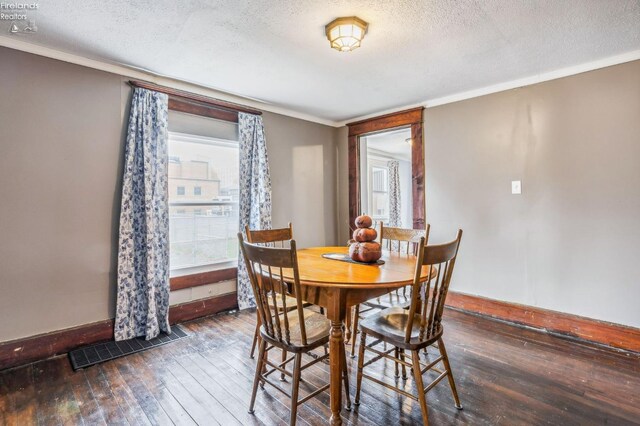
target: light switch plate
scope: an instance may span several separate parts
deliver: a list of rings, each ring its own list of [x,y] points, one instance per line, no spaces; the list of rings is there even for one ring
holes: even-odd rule
[[[512,190],[512,194],[521,194],[522,192],[522,190],[521,181],[517,180],[519,181],[512,181],[511,184]]]

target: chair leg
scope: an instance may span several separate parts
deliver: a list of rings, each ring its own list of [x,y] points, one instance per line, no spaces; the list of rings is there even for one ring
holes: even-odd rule
[[[287,351],[284,349],[282,349],[281,363],[282,362],[284,362],[286,360],[287,356]],[[280,381],[286,381],[286,376],[285,374],[281,372]],[[283,369],[286,369],[286,366],[283,365]]]
[[[366,334],[367,333],[361,332],[360,348],[359,349],[358,363],[357,378],[355,399],[354,404],[359,406],[360,402],[360,393],[363,373],[364,355],[366,344]]]
[[[441,337],[438,342],[438,347],[440,352],[443,357],[443,361],[445,368],[448,372],[447,376],[455,403],[455,407],[460,410],[462,408],[457,391],[448,357],[444,344],[443,340]]]
[[[266,346],[266,342],[263,340],[261,340],[259,346],[259,357],[256,369],[253,387],[249,411],[250,415],[254,413],[254,408],[257,390],[258,385],[261,380],[261,376],[264,362],[264,358]]]
[[[352,330],[352,308],[349,308],[348,311],[345,322],[345,327],[346,331],[345,336],[345,341],[348,342],[351,340]]]
[[[406,367],[403,363],[402,365],[402,376],[403,380],[406,380],[407,378],[407,372]],[[406,362],[406,359],[404,349],[401,349],[400,352],[400,356],[401,360]]]
[[[422,418],[424,426],[428,426],[428,410],[426,400],[426,395],[424,391],[424,386],[422,378],[420,363],[420,359],[419,350],[412,350],[412,368],[414,372],[414,378],[417,389],[419,401],[421,406]]]
[[[344,346],[341,349],[341,361],[343,365],[343,379],[345,391],[346,405],[346,410],[349,411],[351,410],[350,385],[349,387],[349,373],[347,364],[346,353]]]
[[[254,334],[253,339],[252,345],[250,353],[250,358],[253,359],[254,357],[255,350],[257,343],[259,339],[259,330],[261,325],[261,321],[259,315],[257,315],[256,326]]]
[[[253,359],[254,357],[255,351],[257,344],[259,336],[259,329],[260,325],[258,324],[257,323],[255,330],[253,338],[252,345],[250,353],[250,358]]]
[[[298,394],[300,378],[301,370],[301,360],[302,354],[298,353],[295,357],[294,364],[292,385],[291,392],[291,404],[290,425],[292,426],[296,424],[298,401]]]
[[[394,357],[396,360],[394,363],[395,365],[394,376],[395,378],[399,378],[399,365],[398,360],[400,356],[400,350],[396,347],[394,350]]]
[[[351,350],[350,354],[351,358],[355,358],[355,352],[356,338],[358,331],[358,325],[360,310],[360,306],[358,303],[355,307],[355,310],[353,318],[353,330],[351,338]]]

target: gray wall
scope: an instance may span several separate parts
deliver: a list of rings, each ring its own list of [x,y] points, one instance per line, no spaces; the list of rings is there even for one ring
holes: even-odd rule
[[[115,292],[113,282],[115,267],[114,247],[116,231],[122,146],[121,80],[119,76],[82,68],[0,47],[0,74],[4,80],[0,100],[0,283],[0,341],[7,340],[108,318],[113,310]]]
[[[116,249],[125,123],[130,92],[123,77],[0,47],[0,74],[4,82],[0,99],[0,323],[0,342],[112,318],[114,313]],[[335,241],[335,185],[336,167],[335,132],[333,128],[265,112],[265,121],[273,181],[273,225],[285,224],[291,220],[301,245],[329,244]],[[213,290],[206,288],[196,294],[178,295],[172,299],[180,301],[211,295]],[[301,160],[300,164],[292,163],[292,157]]]
[[[465,231],[452,285],[455,291],[550,309],[633,326],[640,327],[640,271],[635,263],[640,256],[640,61],[629,63],[526,87],[432,108],[425,110],[426,197],[427,220],[432,226],[432,243],[452,239],[458,226]],[[339,222],[346,222],[348,215],[347,130],[342,127],[339,137]],[[523,195],[511,195],[511,180],[522,180]],[[340,227],[340,241],[346,238],[347,230]]]
[[[293,224],[294,236],[298,247],[322,246],[336,244],[336,155],[335,128],[271,113],[264,111],[264,120],[272,184],[272,227],[285,227],[289,221]]]
[[[425,116],[427,217],[436,241],[453,237],[456,227],[465,230],[453,286],[457,291],[540,307],[633,326],[640,327],[640,271],[635,263],[640,256],[640,60],[527,87],[428,109]],[[511,195],[511,180],[522,180],[523,195]]]

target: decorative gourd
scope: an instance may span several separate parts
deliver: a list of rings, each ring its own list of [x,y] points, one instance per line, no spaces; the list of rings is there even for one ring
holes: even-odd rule
[[[352,238],[357,242],[369,242],[374,241],[377,237],[377,231],[372,228],[357,228],[353,233]]]
[[[349,250],[349,254],[352,260],[360,262],[368,263],[372,263],[377,261],[382,255],[381,247],[379,243],[375,242],[357,242],[350,245]]]
[[[355,224],[357,228],[367,228],[371,227],[373,222],[371,217],[367,215],[359,215],[355,220]]]
[[[357,228],[353,233],[353,240],[350,241],[349,254],[352,260],[365,263],[374,263],[382,256],[381,245],[374,241],[377,236],[377,231],[371,227],[373,223],[372,217],[365,215],[356,217],[355,224]]]

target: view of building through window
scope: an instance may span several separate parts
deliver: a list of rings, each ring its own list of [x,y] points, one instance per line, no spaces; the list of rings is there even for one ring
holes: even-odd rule
[[[236,260],[238,251],[237,236],[239,219],[238,214],[239,184],[239,155],[237,142],[169,132],[169,168],[170,262],[172,270],[226,262]]]

